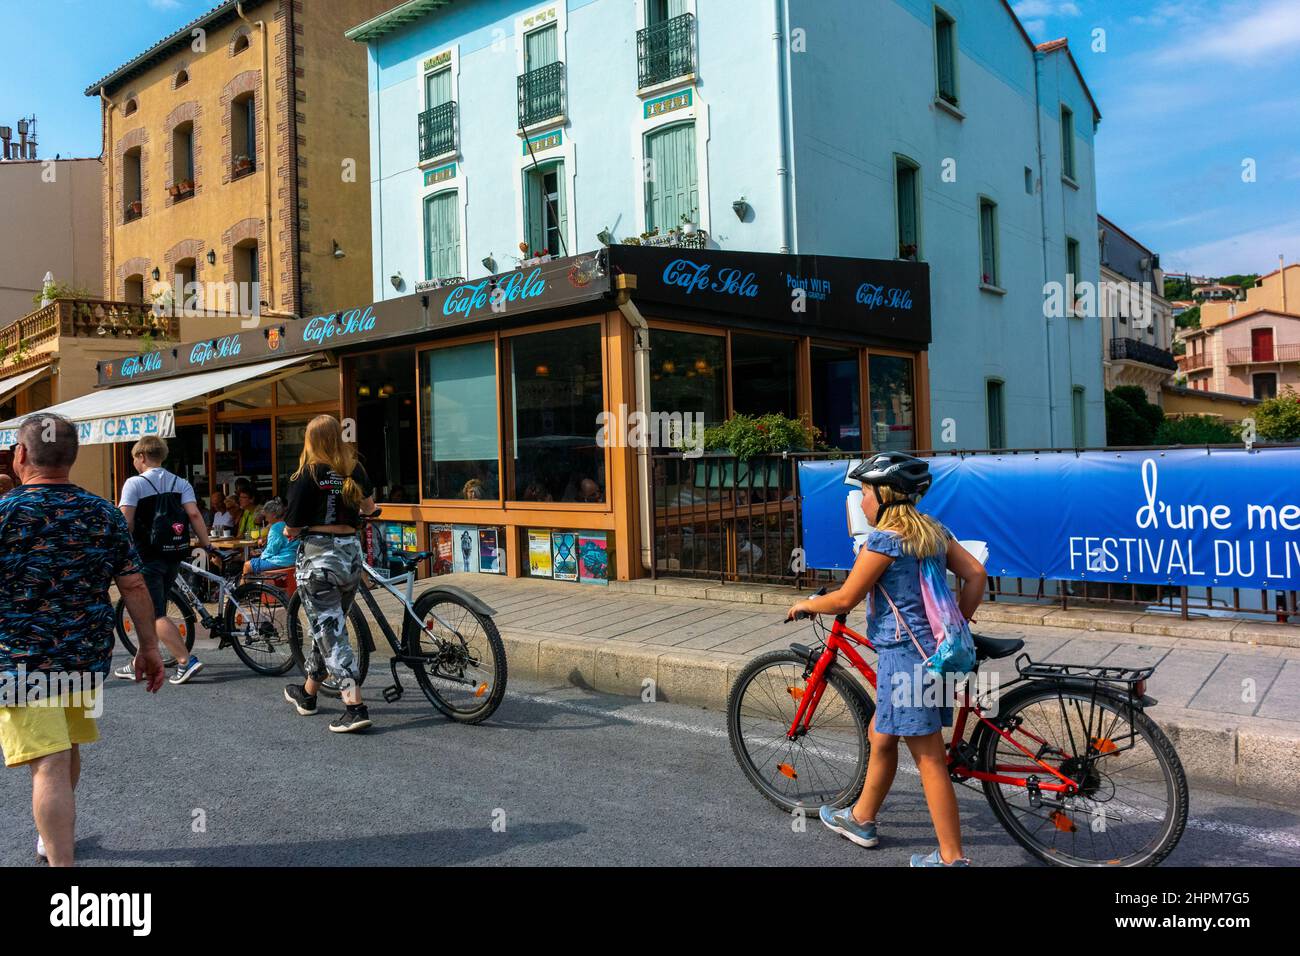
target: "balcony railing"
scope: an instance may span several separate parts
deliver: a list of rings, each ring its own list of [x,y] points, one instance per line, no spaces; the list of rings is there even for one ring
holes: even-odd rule
[[[520,127],[524,128],[564,114],[565,108],[565,75],[563,62],[555,62],[518,76],[518,119]]]
[[[692,14],[686,13],[660,23],[639,30],[637,36],[639,87],[643,89],[680,77],[694,73],[696,69],[695,44],[695,33]]]
[[[1201,353],[1199,354],[1187,354],[1175,357],[1178,370],[1184,373],[1210,368],[1214,365],[1208,354]]]
[[[1111,360],[1126,360],[1139,362],[1173,371],[1180,367],[1171,352],[1140,340],[1131,338],[1111,338],[1109,346]]]
[[[457,148],[456,105],[455,101],[450,101],[420,113],[418,119],[420,158],[421,162],[454,152]]]
[[[1300,344],[1277,344],[1279,345],[1238,347],[1226,350],[1226,361],[1229,366],[1259,363],[1275,363],[1300,361]]]

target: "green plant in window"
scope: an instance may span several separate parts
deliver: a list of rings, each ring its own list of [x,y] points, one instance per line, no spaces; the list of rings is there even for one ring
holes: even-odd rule
[[[704,445],[706,451],[728,451],[742,461],[758,455],[813,449],[819,444],[819,431],[801,419],[792,419],[780,414],[757,416],[738,414],[727,421],[705,430]]]

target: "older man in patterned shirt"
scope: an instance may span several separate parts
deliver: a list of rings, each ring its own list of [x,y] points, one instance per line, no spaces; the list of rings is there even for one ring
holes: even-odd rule
[[[13,449],[15,470],[22,484],[0,499],[0,677],[8,691],[0,710],[0,746],[7,766],[29,766],[33,783],[33,814],[38,831],[37,853],[54,865],[73,865],[75,841],[75,790],[80,772],[79,745],[99,739],[95,720],[87,712],[87,700],[58,697],[58,706],[38,706],[29,687],[96,687],[109,670],[114,638],[114,612],[109,596],[109,585],[116,582],[138,631],[140,651],[134,660],[138,676],[152,693],[160,689],[164,676],[149,594],[140,570],[140,563],[122,514],[109,502],[72,484],[68,475],[78,453],[76,425],[61,416],[38,413],[21,422]]]

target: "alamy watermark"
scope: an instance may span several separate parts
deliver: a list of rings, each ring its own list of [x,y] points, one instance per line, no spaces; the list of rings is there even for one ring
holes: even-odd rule
[[[620,404],[615,411],[601,411],[597,416],[597,445],[602,448],[666,448],[682,451],[685,458],[698,458],[703,454],[705,425],[703,413],[679,412],[653,412],[629,411],[626,404]]]
[[[0,707],[21,707],[82,708],[85,716],[97,718],[102,716],[105,675],[100,673],[73,671],[28,671],[25,665],[20,665],[13,671],[0,674]]]

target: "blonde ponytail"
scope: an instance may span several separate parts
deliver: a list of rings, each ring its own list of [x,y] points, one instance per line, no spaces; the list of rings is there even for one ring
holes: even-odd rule
[[[356,466],[356,457],[350,446],[343,442],[341,424],[331,415],[320,415],[310,421],[307,428],[298,467],[291,477],[294,481],[311,466],[324,464],[343,478],[342,498],[351,507],[355,508],[361,503],[364,497],[361,487],[351,476]]]
[[[899,535],[903,552],[913,557],[922,558],[934,556],[943,553],[947,550],[948,535],[942,524],[935,519],[918,511],[912,502],[893,488],[882,486],[877,489],[883,503],[898,502],[882,512],[877,518],[876,527],[880,530],[893,532]]]

